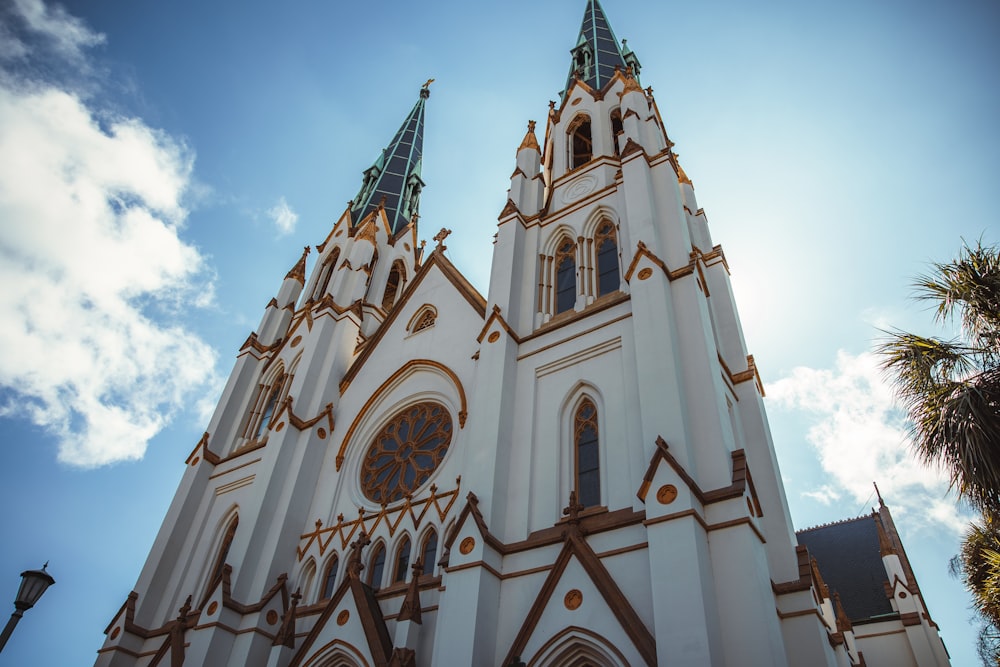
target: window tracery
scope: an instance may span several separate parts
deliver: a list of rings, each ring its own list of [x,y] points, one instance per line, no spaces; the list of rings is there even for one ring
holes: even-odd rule
[[[320,599],[328,599],[333,596],[336,580],[339,564],[338,556],[334,553],[327,567],[323,581],[322,595]]]
[[[574,419],[574,437],[577,499],[579,503],[586,507],[600,505],[600,471],[598,443],[598,419],[596,407],[591,399],[585,397],[577,408]]]
[[[433,575],[436,563],[435,564],[437,549],[437,533],[432,528],[427,534],[424,540],[421,552],[422,554],[423,573],[429,575]]]
[[[570,170],[575,169],[588,163],[593,157],[593,144],[591,130],[591,122],[589,117],[581,114],[569,127]]]
[[[397,259],[393,264],[389,274],[382,302],[382,309],[388,311],[393,307],[405,275],[405,270],[401,261]]]
[[[394,583],[403,582],[406,580],[406,575],[410,562],[411,543],[409,537],[404,537],[398,548],[396,560],[392,579]]]
[[[374,547],[370,562],[370,566],[367,579],[369,586],[376,589],[380,588],[383,574],[386,556],[385,546],[381,541]]]
[[[422,402],[404,409],[395,415],[381,430],[367,452],[361,467],[361,488],[368,499],[381,504],[397,501],[402,499],[427,481],[443,460],[451,441],[453,427],[450,414],[443,405],[433,402]]]
[[[555,315],[573,309],[575,305],[576,295],[576,244],[566,238],[559,246],[555,258]]]
[[[620,278],[615,225],[609,221],[604,221],[599,227],[595,236],[596,261],[597,269],[597,296],[602,296],[619,290],[620,284]]]

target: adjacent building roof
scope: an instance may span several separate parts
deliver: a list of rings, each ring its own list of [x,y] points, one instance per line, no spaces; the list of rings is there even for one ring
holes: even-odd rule
[[[887,576],[880,552],[876,520],[870,515],[796,532],[799,543],[808,548],[810,555],[816,559],[823,577],[832,592],[839,592],[844,609],[853,624],[864,623],[895,614],[886,595],[885,584]]]

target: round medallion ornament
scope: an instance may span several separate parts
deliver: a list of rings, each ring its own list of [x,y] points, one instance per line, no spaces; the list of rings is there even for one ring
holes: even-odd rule
[[[494,331],[489,335],[488,340],[489,343],[495,343],[500,338],[500,334],[498,331]]]
[[[666,505],[672,503],[676,498],[678,494],[677,488],[674,485],[668,484],[660,487],[657,492],[656,496],[658,501],[662,504]]]
[[[647,267],[640,270],[638,274],[639,280],[646,280],[652,276],[653,272],[651,268]]]
[[[302,337],[303,336],[299,335],[292,339],[290,343],[290,347],[295,347],[301,343]]]
[[[476,543],[474,537],[469,536],[464,538],[460,544],[459,549],[462,555],[467,555],[472,552],[474,548]]]
[[[114,640],[120,635],[121,631],[121,627],[115,627],[110,636],[110,640]]]
[[[209,606],[207,610],[207,614],[210,616],[214,615],[218,608],[218,603],[214,600]]]
[[[380,431],[366,454],[361,467],[360,480],[363,493],[368,499],[380,504],[384,504],[401,500],[426,482],[441,463],[449,447],[453,430],[451,416],[443,405],[433,402],[422,402],[407,408],[396,414]]]
[[[269,625],[274,625],[279,621],[279,616],[276,610],[272,609],[267,612],[266,616],[266,620]]]
[[[564,606],[569,610],[576,610],[581,606],[583,597],[581,591],[577,589],[573,589],[566,593],[564,600]]]
[[[345,609],[340,612],[337,617],[336,621],[339,626],[345,625],[348,621],[350,617],[350,612]]]
[[[321,439],[325,439],[327,435],[327,433],[325,429],[321,427],[317,430],[317,436]]]
[[[275,428],[274,430],[277,432],[280,432],[284,427],[284,422],[280,422]]]

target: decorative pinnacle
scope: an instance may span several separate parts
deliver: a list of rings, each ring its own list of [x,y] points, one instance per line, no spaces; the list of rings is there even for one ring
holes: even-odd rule
[[[529,120],[527,132],[523,140],[518,149],[518,151],[526,148],[533,149],[540,152],[540,148],[535,135],[535,130],[536,122],[533,120]]]
[[[881,520],[877,513],[873,512],[872,517],[876,524],[879,542],[880,554],[883,557],[889,555],[895,555],[896,552],[887,535]]]
[[[420,92],[420,96],[423,100],[429,98],[430,93],[429,88],[430,84],[436,80],[433,78],[429,78],[421,88]]]
[[[452,233],[450,229],[443,228],[431,239],[437,242],[437,248],[443,250],[447,248],[443,244],[444,240]]]
[[[298,261],[286,275],[286,279],[294,279],[304,285],[305,281],[305,275],[306,259],[310,251],[310,246],[304,246],[304,251],[301,257]]]

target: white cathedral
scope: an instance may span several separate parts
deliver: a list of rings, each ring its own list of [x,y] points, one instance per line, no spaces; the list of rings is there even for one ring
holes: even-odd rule
[[[887,510],[795,535],[764,411],[762,384],[742,336],[725,255],[712,237],[649,89],[640,87],[638,57],[617,40],[598,0],[588,0],[564,93],[549,109],[541,142],[532,121],[518,150],[506,205],[499,217],[488,295],[482,296],[445,256],[445,228],[427,252],[417,233],[426,88],[379,159],[364,172],[361,190],[324,239],[308,276],[305,249],[243,347],[207,431],[187,460],[185,473],[134,590],[107,626],[98,667],[453,667],[942,666],[950,663]]]

